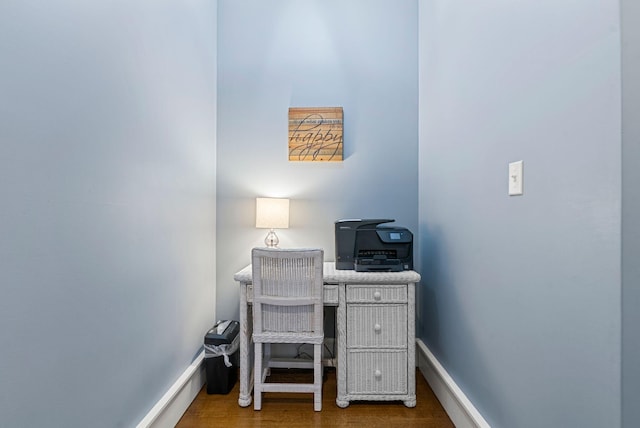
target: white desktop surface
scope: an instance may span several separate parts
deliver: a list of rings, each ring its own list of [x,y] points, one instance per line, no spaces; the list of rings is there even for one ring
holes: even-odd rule
[[[358,283],[369,283],[373,284],[382,283],[416,283],[420,281],[420,276],[416,271],[386,272],[357,272],[353,270],[336,270],[334,261],[324,262],[323,269],[323,280],[325,284],[336,284],[354,281]],[[252,283],[252,266],[249,265],[234,274],[234,280],[243,283]]]

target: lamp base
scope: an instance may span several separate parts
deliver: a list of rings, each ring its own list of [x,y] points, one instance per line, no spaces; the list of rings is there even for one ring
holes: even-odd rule
[[[266,246],[272,248],[277,248],[277,247],[279,243],[279,239],[273,229],[271,229],[267,235],[264,241]]]

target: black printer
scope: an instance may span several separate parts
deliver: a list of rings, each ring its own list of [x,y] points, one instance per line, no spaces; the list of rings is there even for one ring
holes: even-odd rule
[[[335,221],[335,235],[336,269],[341,270],[353,270],[361,272],[383,271],[390,272],[396,272],[413,269],[413,235],[409,230],[403,227],[389,226],[380,226],[380,224],[394,222],[394,219],[344,219]]]

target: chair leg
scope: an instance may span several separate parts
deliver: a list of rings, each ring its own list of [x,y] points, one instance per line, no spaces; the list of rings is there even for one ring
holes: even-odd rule
[[[254,346],[254,410],[261,410],[262,386],[263,364],[262,349],[263,343],[255,343]]]
[[[271,375],[271,369],[269,363],[271,359],[271,344],[269,343],[263,343],[263,353],[264,369],[267,377]],[[265,375],[263,375],[263,382],[265,378]]]
[[[265,360],[265,354],[269,353],[269,349],[263,349],[269,345],[261,343],[254,343],[254,395],[253,399],[254,405],[254,410],[261,410],[263,384],[267,375],[268,368],[268,364]],[[314,379],[313,385],[314,403],[314,411],[322,411],[322,405],[323,368],[322,361],[322,344],[314,344],[314,357],[313,361]]]
[[[321,354],[322,348],[322,344],[315,344],[314,347],[314,411],[321,411],[322,407],[322,392],[323,370]]]

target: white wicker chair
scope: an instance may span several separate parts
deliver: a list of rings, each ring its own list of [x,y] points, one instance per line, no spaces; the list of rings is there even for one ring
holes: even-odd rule
[[[254,368],[254,410],[260,410],[262,403],[262,392],[294,392],[314,394],[314,411],[320,411],[322,406],[322,346],[324,337],[323,328],[323,249],[289,249],[253,248],[252,253],[253,316]],[[286,343],[313,344],[314,352],[313,363],[295,367],[307,367],[314,369],[314,380],[313,384],[291,383],[264,383],[270,372],[269,365],[270,353],[269,348],[271,343]]]

